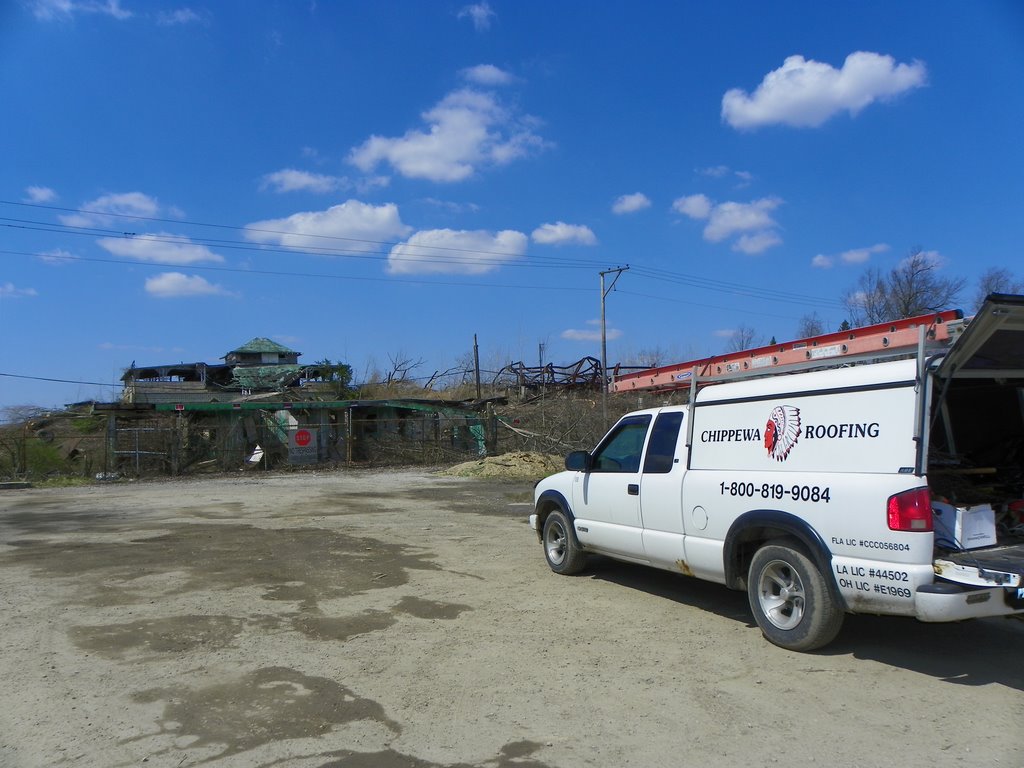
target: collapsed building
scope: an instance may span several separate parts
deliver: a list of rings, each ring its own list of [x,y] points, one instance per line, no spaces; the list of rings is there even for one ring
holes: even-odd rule
[[[482,456],[493,450],[496,423],[490,401],[448,402],[434,399],[400,398],[381,400],[351,399],[345,378],[336,375],[341,365],[327,371],[323,362],[307,366],[298,362],[301,353],[260,336],[222,356],[223,363],[201,362],[138,366],[134,362],[124,371],[121,402],[94,405],[94,412],[107,415],[107,447],[103,461],[107,471],[139,474],[147,470],[175,474],[200,466],[227,468],[332,462],[394,462],[431,463],[469,456]]]

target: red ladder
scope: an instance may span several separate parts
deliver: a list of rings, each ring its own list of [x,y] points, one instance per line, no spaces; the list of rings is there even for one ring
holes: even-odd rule
[[[666,391],[690,386],[695,373],[701,383],[743,376],[766,375],[878,358],[904,355],[916,349],[920,341],[920,328],[924,325],[926,341],[932,344],[940,344],[954,338],[962,328],[963,313],[958,309],[940,312],[777,344],[628,373],[614,377],[609,386],[611,392],[655,390]]]

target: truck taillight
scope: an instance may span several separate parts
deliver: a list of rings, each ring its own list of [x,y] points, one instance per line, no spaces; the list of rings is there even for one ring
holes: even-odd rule
[[[933,530],[933,519],[930,495],[928,487],[922,487],[900,493],[889,497],[887,506],[888,526],[892,531],[929,532]]]

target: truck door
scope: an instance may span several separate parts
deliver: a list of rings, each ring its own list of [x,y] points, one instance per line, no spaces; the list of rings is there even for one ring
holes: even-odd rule
[[[684,553],[681,487],[686,464],[680,460],[686,448],[680,442],[685,411],[664,411],[657,416],[646,451],[641,481],[641,509],[644,549],[650,564],[672,569],[683,569]]]
[[[640,500],[641,460],[651,418],[650,413],[623,418],[592,454],[590,470],[577,475],[573,488],[573,504],[577,535],[581,543],[643,561],[640,521]]]

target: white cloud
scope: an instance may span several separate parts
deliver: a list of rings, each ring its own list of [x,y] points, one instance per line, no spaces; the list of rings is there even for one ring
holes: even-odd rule
[[[285,218],[255,222],[246,226],[245,237],[250,241],[275,244],[290,248],[318,251],[325,249],[340,249],[345,251],[376,252],[387,242],[406,236],[413,229],[402,223],[397,205],[390,203],[375,206],[352,199],[323,211],[299,212]]]
[[[600,320],[592,320],[586,322],[593,327],[590,329],[565,329],[559,336],[564,339],[574,341],[597,342],[601,341]],[[621,338],[623,334],[621,330],[613,328],[606,328],[605,339],[611,341]]]
[[[457,14],[458,18],[470,18],[476,30],[481,31],[486,30],[490,28],[492,18],[497,15],[491,8],[488,2],[485,1],[465,6]]]
[[[157,20],[158,24],[165,26],[183,25],[202,21],[202,17],[196,12],[190,8],[180,8],[172,11],[162,11],[158,13]]]
[[[640,192],[619,196],[613,204],[612,209],[613,213],[618,214],[626,214],[636,212],[650,207],[652,203],[646,195]]]
[[[77,259],[72,253],[65,250],[57,248],[50,251],[42,252],[36,254],[36,258],[45,263],[53,265],[61,265]]]
[[[750,203],[726,202],[714,206],[711,210],[709,220],[704,233],[705,238],[712,242],[719,242],[736,234],[775,228],[777,225],[769,213],[782,203],[776,198],[764,198]]]
[[[886,244],[880,243],[868,247],[852,249],[843,252],[836,256],[821,254],[816,255],[811,262],[812,267],[828,269],[832,267],[838,261],[847,264],[859,265],[867,262],[872,255],[886,252],[891,248]]]
[[[709,167],[696,169],[696,171],[699,175],[716,179],[723,179],[730,176],[734,176],[738,181],[736,185],[739,189],[750,185],[754,177],[752,173],[747,171],[733,170],[728,165],[718,165]]]
[[[129,193],[108,194],[82,205],[82,210],[71,214],[57,216],[62,223],[68,226],[88,228],[107,225],[119,216],[146,218],[154,218],[161,212],[158,200],[140,192]]]
[[[459,231],[447,229],[418,231],[404,243],[394,246],[389,254],[388,272],[392,274],[483,274],[497,269],[504,264],[518,260],[526,252],[528,240],[525,234],[512,230],[504,230],[495,234],[485,231]]]
[[[727,202],[715,204],[703,193],[679,198],[673,204],[673,209],[693,219],[708,221],[702,234],[705,240],[715,243],[735,237],[732,249],[754,255],[783,242],[777,231],[778,225],[770,213],[783,202],[777,198],[763,198],[749,203]]]
[[[545,148],[546,142],[534,132],[535,119],[524,116],[517,116],[501,105],[494,95],[467,88],[453,92],[421,117],[429,124],[427,130],[410,130],[403,137],[391,138],[374,135],[350,151],[349,160],[364,172],[369,172],[382,162],[389,164],[402,176],[441,182],[455,182],[471,177],[481,166],[502,165]]]
[[[534,230],[531,236],[535,243],[547,245],[559,245],[575,243],[585,245],[597,245],[597,239],[593,232],[588,227],[581,225],[572,225],[560,221],[555,223],[547,223]]]
[[[76,14],[83,13],[91,13],[110,16],[119,20],[124,20],[131,17],[132,13],[121,8],[120,0],[31,0],[30,6],[37,19],[45,21],[61,18],[69,18]]]
[[[741,235],[733,245],[731,249],[751,255],[755,255],[761,253],[771,247],[781,244],[782,240],[775,231],[767,230],[749,234]]]
[[[701,175],[713,178],[722,178],[729,174],[730,168],[725,165],[719,165],[701,169],[698,169],[698,173]]]
[[[307,191],[317,193],[326,193],[334,191],[343,186],[348,186],[347,180],[343,178],[321,174],[316,174],[289,168],[266,174],[261,178],[260,190],[270,189],[275,192],[282,193],[296,191]]]
[[[11,282],[0,283],[0,299],[24,298],[29,297],[34,297],[38,296],[38,292],[33,288],[18,288]]]
[[[853,249],[845,251],[839,255],[840,260],[847,264],[859,264],[866,263],[872,255],[886,252],[891,248],[886,244],[881,243],[865,248]]]
[[[897,64],[891,56],[859,51],[849,55],[839,71],[828,64],[806,59],[798,55],[787,57],[780,68],[768,73],[751,96],[739,88],[729,90],[722,98],[722,119],[736,129],[749,129],[772,124],[781,124],[796,127],[817,127],[843,110],[853,116],[872,103],[891,99],[904,92],[925,85],[927,74],[925,65],[919,61],[908,64]]]
[[[435,207],[452,214],[475,213],[480,212],[480,206],[475,203],[460,203],[452,201],[447,201],[431,197],[426,197],[422,202]]]
[[[202,277],[194,275],[190,276],[177,272],[167,272],[145,280],[145,288],[146,292],[158,298],[172,298],[214,295],[229,295],[220,285],[210,283]]]
[[[26,197],[23,199],[27,202],[35,204],[41,204],[54,201],[57,197],[56,191],[48,187],[38,186],[30,186],[25,189]]]
[[[713,206],[709,198],[703,194],[697,194],[678,198],[673,202],[672,207],[674,210],[695,219],[707,219],[710,215]]]
[[[122,238],[110,237],[100,238],[96,241],[103,249],[114,255],[139,261],[183,265],[207,262],[220,263],[224,261],[222,257],[209,250],[206,246],[195,244],[188,237],[159,232]]]
[[[735,336],[737,332],[735,329],[719,329],[712,332],[713,336],[718,338],[729,339]]]
[[[464,79],[475,84],[489,87],[505,85],[515,82],[515,77],[509,73],[491,64],[482,64],[462,70],[462,75]]]

